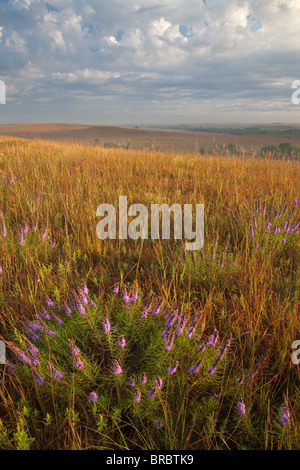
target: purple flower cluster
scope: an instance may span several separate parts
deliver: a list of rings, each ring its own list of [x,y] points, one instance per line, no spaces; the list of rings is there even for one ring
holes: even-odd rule
[[[239,401],[237,403],[237,408],[239,413],[243,416],[247,415],[246,414],[246,407],[242,396],[240,396]]]
[[[91,392],[89,395],[89,400],[93,402],[97,402],[98,400],[98,394],[97,396],[96,392]]]
[[[189,369],[189,374],[194,374],[198,373],[200,369],[203,362],[203,358],[199,359],[201,360],[198,360],[196,364]]]
[[[281,417],[281,422],[283,426],[288,426],[290,425],[291,417],[289,408],[287,403],[286,402],[282,405],[280,413]]]
[[[175,373],[177,370],[179,364],[180,363],[176,360],[171,367],[168,368],[167,373],[171,375],[175,374]]]
[[[111,328],[111,327],[108,316],[108,311],[106,306],[105,305],[104,313],[103,324],[102,322],[104,333],[107,335],[109,335]]]
[[[143,372],[140,378],[140,380],[139,380],[142,385],[145,385],[147,382],[147,377],[145,372]]]
[[[47,365],[48,370],[50,370],[52,377],[57,381],[61,381],[63,378],[63,374],[56,369],[54,367],[48,360]]]
[[[215,328],[213,333],[209,338],[207,344],[207,346],[208,348],[213,347],[215,347],[219,340],[219,333],[217,329],[216,330]]]
[[[126,347],[126,341],[124,335],[120,335],[118,339],[118,343],[119,347],[123,349],[124,348]]]
[[[208,369],[208,371],[209,375],[214,374],[216,370],[216,368],[220,361],[223,359],[231,344],[232,338],[231,334],[229,337],[221,347],[221,348],[213,364]]]
[[[147,316],[151,307],[152,303],[152,299],[149,300],[151,301],[149,301],[141,315],[141,320],[144,320]]]
[[[135,388],[134,397],[133,395],[133,400],[137,403],[139,403],[141,399],[141,390],[140,392],[139,388]]]
[[[80,351],[76,345],[73,339],[68,339],[68,340],[72,355],[74,364],[75,366],[76,367],[81,370],[82,369],[84,368],[84,364],[81,358]]]
[[[156,420],[153,425],[155,429],[159,430],[160,429],[164,427],[162,426],[164,426],[162,421],[160,420]]]
[[[113,373],[116,375],[122,374],[123,370],[118,361],[116,360],[114,360],[113,363]]]

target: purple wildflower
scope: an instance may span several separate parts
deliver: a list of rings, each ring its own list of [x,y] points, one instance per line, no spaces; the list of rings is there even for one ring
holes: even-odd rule
[[[90,308],[94,308],[94,309],[98,307],[96,305],[93,301],[93,300],[88,297],[89,305],[92,307]]]
[[[276,226],[273,230],[272,233],[273,235],[277,233],[280,233],[281,229],[280,228]]]
[[[114,360],[113,363],[113,371],[115,375],[118,375],[122,373],[123,371],[122,367],[120,365],[117,360]]]
[[[288,403],[284,403],[281,408],[281,413],[280,411],[281,417],[281,421],[283,426],[289,425],[290,423],[291,418],[289,408],[287,404]]]
[[[89,400],[93,402],[97,402],[98,398],[98,394],[97,396],[96,392],[91,392],[89,395]]]
[[[117,294],[119,291],[120,286],[119,283],[117,283],[114,288],[113,291],[113,293]]]
[[[162,331],[161,336],[162,338],[166,339],[168,335],[169,331],[170,330],[166,329]]]
[[[82,360],[79,356],[73,356],[73,359],[75,367],[76,367],[81,370],[82,369],[84,368],[84,364]]]
[[[237,385],[239,385],[239,386],[243,384],[245,379],[245,376],[243,375],[239,377],[236,381]]]
[[[118,339],[118,343],[119,347],[123,349],[124,348],[126,347],[126,341],[124,335],[120,335]]]
[[[267,221],[266,224],[265,229],[266,234],[268,231],[272,226],[272,224],[271,223]]]
[[[151,307],[151,300],[146,306],[144,310],[141,315],[141,320],[144,320],[146,318]]]
[[[148,394],[148,398],[153,399],[155,398],[157,392],[156,388],[152,388],[149,392]]]
[[[192,337],[196,329],[197,324],[196,326],[195,322],[193,325],[193,323],[189,325],[187,329],[187,337],[190,338]]]
[[[44,378],[33,369],[32,370],[32,371],[35,381],[37,385],[42,386],[44,383]]]
[[[230,346],[232,340],[232,336],[230,335],[228,339],[221,347],[220,351],[217,356],[214,362],[211,367],[208,368],[208,371],[209,375],[214,374],[216,370],[216,367],[218,364],[223,358]]]
[[[18,232],[19,236],[19,242],[20,246],[24,246],[25,242],[23,236],[23,232],[21,231],[22,232]]]
[[[222,253],[221,258],[219,265],[219,268],[223,268],[224,266],[224,253]]]
[[[291,234],[295,231],[300,227],[300,220],[298,220],[293,226],[289,232],[289,234]]]
[[[56,308],[55,307],[53,302],[47,294],[44,297],[46,303],[48,307]]]
[[[187,317],[188,316],[184,315],[183,318],[179,319],[178,325],[176,329],[176,335],[178,336],[183,332],[187,322]]]
[[[47,231],[47,227],[46,225],[40,237],[40,240],[43,241],[44,241],[44,240],[46,236]]]
[[[283,225],[283,231],[284,229],[287,234],[289,231],[289,222],[290,221],[286,220]]]
[[[246,412],[246,407],[242,396],[240,396],[239,401],[237,403],[237,408],[239,413],[243,416],[245,416]]]
[[[103,327],[104,331],[107,336],[110,332],[111,327],[110,324],[108,317],[108,311],[106,306],[104,312]]]
[[[88,296],[89,292],[87,287],[85,283],[82,283],[81,288],[82,292],[87,296]]]
[[[57,336],[56,332],[52,330],[48,327],[45,324],[44,329],[47,333],[48,335],[52,337],[56,337]]]
[[[4,220],[2,222],[2,237],[5,238],[7,237],[7,231],[6,226]]]
[[[51,320],[51,319],[50,315],[46,309],[42,306],[41,309],[41,311],[37,313],[37,317],[42,320]]]
[[[147,382],[147,377],[145,373],[144,371],[140,378],[140,380],[139,380],[141,384],[145,385]]]
[[[13,347],[11,348],[16,357],[19,361],[23,362],[28,365],[31,365],[31,361],[29,357],[21,350],[15,347]]]
[[[200,351],[204,352],[206,349],[206,342],[205,341],[198,347],[198,351]]]
[[[128,381],[128,383],[131,387],[135,387],[135,385],[136,385],[134,380],[131,376]]]
[[[63,325],[63,322],[59,317],[52,313],[52,316],[53,318],[57,324],[59,326]]]
[[[172,335],[168,335],[166,339],[165,349],[166,351],[170,351],[173,348],[175,336],[175,332],[174,331]]]
[[[131,302],[136,302],[138,298],[138,288],[137,284],[135,284],[132,297],[130,299]]]
[[[167,373],[172,375],[176,373],[175,372],[177,371],[177,368],[179,364],[180,363],[176,360],[171,367],[168,368]]]
[[[39,336],[34,333],[29,329],[28,329],[27,333],[30,338],[32,341],[41,342],[41,340]]]
[[[59,381],[63,379],[63,374],[54,368],[51,371],[51,373],[53,377],[56,381]]]
[[[34,345],[32,344],[27,340],[26,340],[28,351],[32,356],[36,356],[41,353],[40,352],[38,348]]]
[[[89,302],[89,301],[86,294],[85,293],[82,288],[83,287],[77,287],[78,294],[80,301],[84,306],[88,306]]]
[[[23,228],[23,232],[24,236],[26,236],[28,232],[28,225],[26,222]]]
[[[162,421],[158,420],[156,420],[153,425],[154,425],[155,429],[159,430],[160,429],[164,427],[162,426],[164,426]]]
[[[80,301],[78,301],[76,307],[77,305],[77,309],[79,313],[83,316],[87,315],[86,314],[84,307]]]
[[[177,310],[173,310],[168,316],[165,325],[166,328],[171,328],[175,323],[178,319],[178,314]]]
[[[48,360],[47,365],[47,367],[50,371],[53,378],[57,381],[58,381],[62,380],[63,376],[63,374],[54,368],[54,367]]]
[[[80,355],[80,351],[78,347],[76,345],[73,339],[68,339],[69,344],[71,351],[71,352],[73,356],[78,356]]]
[[[125,286],[123,287],[122,300],[123,298],[123,303],[127,306],[130,301],[130,297],[127,290]]]
[[[6,365],[6,369],[8,373],[13,375],[15,371],[15,370],[17,367],[15,364],[8,360],[6,360],[5,367]]]
[[[203,360],[203,358],[201,358],[196,364],[189,369],[189,374],[194,374],[198,373],[201,367]]]
[[[28,327],[30,331],[44,331],[45,329],[45,327],[38,321],[32,321],[28,322]]]
[[[63,308],[66,315],[71,316],[71,310],[68,306],[65,300],[63,300]]]
[[[133,399],[136,403],[139,403],[141,399],[141,391],[137,388],[135,388],[135,391]]]
[[[162,303],[162,301],[159,301],[156,305],[152,312],[152,316],[154,316],[158,315],[161,309]]]
[[[216,330],[215,328],[213,333],[209,338],[209,339],[207,343],[207,347],[212,347],[216,346],[217,343],[219,339],[219,333],[217,329]]]
[[[162,378],[159,376],[158,375],[155,379],[155,385],[156,389],[160,390],[162,388],[163,384]]]

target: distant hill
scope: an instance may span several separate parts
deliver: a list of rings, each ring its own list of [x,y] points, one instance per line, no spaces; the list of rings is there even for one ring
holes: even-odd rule
[[[264,135],[268,135],[291,136],[300,137],[300,125],[289,126],[277,123],[279,124],[267,125],[231,126],[226,126],[218,125],[214,126],[208,125],[183,125],[163,126],[159,126],[160,129],[178,130],[182,130],[196,132],[215,133],[219,133],[233,135],[257,135],[255,134]],[[156,129],[158,126],[150,126],[151,128]]]
[[[143,149],[181,153],[191,152],[208,153],[223,153],[227,151],[234,153],[244,152],[250,154],[254,152],[260,153],[262,148],[272,145],[276,149],[280,144],[287,143],[300,148],[300,126],[285,126],[281,124],[277,124],[266,126],[244,126],[232,125],[225,127],[218,125],[211,126],[207,124],[199,126],[183,125],[163,128],[162,126],[149,128],[137,127],[126,127],[106,125],[87,125],[59,123],[31,124],[0,124],[0,136],[7,136],[28,139],[39,139],[102,146],[107,148],[120,147],[124,148]]]

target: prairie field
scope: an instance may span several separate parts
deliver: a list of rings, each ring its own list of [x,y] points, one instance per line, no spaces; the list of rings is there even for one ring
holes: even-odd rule
[[[175,153],[34,140],[2,138],[0,144],[0,338],[6,349],[6,363],[0,365],[0,449],[65,450],[251,450],[300,449],[300,413],[299,366],[293,343],[300,339],[299,303],[300,281],[300,167],[297,161],[229,155],[200,155],[196,152]],[[149,208],[151,204],[204,204],[205,218],[204,247],[198,251],[186,251],[184,240],[99,239],[96,233],[98,205],[106,203],[118,208],[119,196],[128,196],[128,204],[140,203]]]

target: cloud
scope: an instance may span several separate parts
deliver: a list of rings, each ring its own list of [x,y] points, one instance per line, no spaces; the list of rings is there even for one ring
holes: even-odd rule
[[[105,123],[105,119],[122,123],[145,119],[149,122],[163,122],[167,119],[178,122],[198,122],[202,120],[219,120],[219,109],[232,122],[232,116],[246,115],[248,109],[254,119],[260,120],[271,112],[281,114],[283,120],[295,120],[296,110],[291,104],[291,82],[298,78],[300,7],[299,0],[276,0],[269,2],[254,0],[164,0],[132,0],[128,3],[121,0],[89,0],[85,2],[78,0],[12,0],[0,2],[0,79],[4,79],[9,86],[5,114],[11,121],[28,118],[28,112],[20,111],[16,103],[23,109],[30,108],[34,114],[30,119],[37,121],[46,109],[57,110],[57,121],[63,115],[68,120],[74,121],[74,109],[90,109],[91,100],[96,106],[90,113],[91,121]],[[112,104],[103,115],[103,102]],[[0,120],[4,120],[3,107],[0,107]]]

